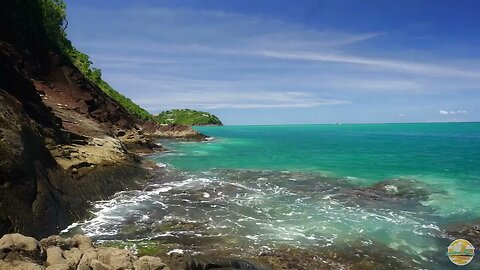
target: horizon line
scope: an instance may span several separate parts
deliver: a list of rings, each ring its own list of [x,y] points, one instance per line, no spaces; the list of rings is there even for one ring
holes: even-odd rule
[[[220,126],[214,125],[194,125],[191,127],[210,127],[233,126],[275,126],[298,125],[355,125],[378,124],[432,124],[439,124],[466,123],[480,123],[480,120],[476,121],[437,121],[415,122],[373,122],[367,123],[369,122],[355,123],[300,123],[278,124],[224,124]]]

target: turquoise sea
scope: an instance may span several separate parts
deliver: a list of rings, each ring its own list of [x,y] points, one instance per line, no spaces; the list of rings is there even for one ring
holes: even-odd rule
[[[447,232],[462,222],[480,222],[480,123],[421,123],[417,124],[365,124],[195,127],[214,139],[206,142],[161,141],[170,151],[149,157],[163,168],[163,173],[143,190],[121,192],[109,201],[97,202],[93,218],[71,227],[94,236],[99,241],[122,239],[146,239],[172,243],[176,250],[200,252],[233,246],[246,253],[283,247],[292,247],[313,250],[323,254],[329,250],[355,254],[360,257],[366,254],[379,263],[389,263],[388,260],[407,261],[406,265],[392,263],[392,269],[452,269],[453,265],[446,255],[448,245],[454,238]],[[474,269],[479,266],[480,254],[464,269]],[[375,260],[376,255],[385,260]]]

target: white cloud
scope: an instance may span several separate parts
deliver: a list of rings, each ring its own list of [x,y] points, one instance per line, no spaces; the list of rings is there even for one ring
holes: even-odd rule
[[[223,108],[236,109],[245,109],[288,108],[308,108],[320,106],[341,105],[350,104],[351,102],[346,100],[332,99],[326,99],[315,96],[309,93],[301,92],[277,92],[271,91],[249,92],[245,91],[241,92],[225,91],[217,92],[206,95],[206,93],[201,91],[184,91],[180,92],[163,92],[159,98],[143,98],[135,99],[136,102],[148,109],[157,110],[167,108],[178,108],[187,107],[209,109],[219,109]]]
[[[355,56],[329,53],[301,52],[286,52],[265,50],[252,53],[268,57],[282,59],[299,60],[325,62],[330,62],[362,65],[380,69],[385,69],[410,73],[435,76],[446,76],[479,79],[480,81],[480,71],[469,71],[461,69],[436,65],[410,62],[405,61],[359,57]]]
[[[444,110],[439,110],[439,114],[444,115],[451,115],[462,114],[466,114],[469,113],[465,110],[455,110],[457,111],[451,110],[450,111]]]
[[[419,119],[421,113],[400,106],[412,102],[412,107],[430,104],[424,111],[429,115],[445,105],[444,99],[454,95],[439,96],[448,91],[457,91],[460,95],[468,92],[473,98],[477,97],[480,89],[480,71],[472,59],[456,59],[454,54],[445,53],[437,54],[435,44],[425,53],[389,45],[385,40],[398,38],[395,33],[369,32],[347,33],[337,29],[326,31],[266,18],[219,12],[178,9],[146,9],[116,10],[90,7],[81,12],[75,9],[77,21],[71,21],[70,27],[77,27],[73,41],[81,50],[91,55],[95,64],[102,68],[105,79],[117,89],[152,112],[172,108],[189,107],[203,109],[233,108],[238,109],[261,108],[310,108],[354,103],[350,106],[322,108],[322,111],[330,111],[329,118],[341,117],[363,121],[375,113],[383,121],[387,116],[396,120]],[[448,109],[438,113],[457,116],[436,116],[443,119],[465,116],[466,111]],[[459,101],[459,109],[472,107]],[[235,114],[250,113],[239,109]],[[415,93],[415,100],[409,98]],[[78,27],[79,21],[84,26]]]
[[[445,115],[449,114],[449,112],[444,110],[439,110],[439,114]]]
[[[233,13],[175,8],[147,8],[137,7],[123,10],[104,10],[91,8],[79,10],[74,15],[88,21],[97,27],[97,31],[110,33],[108,37],[100,36],[92,41],[83,42],[76,45],[91,47],[132,47],[156,50],[175,46],[198,49],[213,49],[219,51],[248,51],[264,49],[286,49],[290,50],[327,49],[340,47],[370,40],[386,34],[382,32],[350,33],[340,31],[322,30],[307,28],[303,25],[263,17]],[[109,17],[109,24],[101,23],[105,17]],[[91,36],[91,33],[86,32],[82,34]],[[89,38],[85,40],[93,40]]]

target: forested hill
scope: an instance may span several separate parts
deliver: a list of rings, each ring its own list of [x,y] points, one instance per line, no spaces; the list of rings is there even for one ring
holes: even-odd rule
[[[219,118],[216,116],[207,112],[193,110],[187,109],[175,109],[173,110],[165,111],[153,116],[155,121],[161,124],[172,124],[193,126],[194,125],[223,125]]]
[[[142,120],[151,120],[151,114],[114,89],[106,82],[102,78],[101,70],[93,67],[88,55],[81,52],[75,48],[67,37],[67,33],[68,22],[66,18],[66,4],[61,0],[45,0],[29,1],[7,0],[11,3],[4,3],[1,5],[7,5],[5,11],[16,10],[18,14],[9,17],[16,21],[18,28],[25,28],[32,32],[33,36],[45,31],[50,39],[60,50],[87,78],[91,82],[96,85],[109,96],[115,100],[131,114]]]

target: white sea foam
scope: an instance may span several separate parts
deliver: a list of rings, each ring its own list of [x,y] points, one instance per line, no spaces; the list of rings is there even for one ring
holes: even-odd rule
[[[429,224],[427,225],[423,225],[420,227],[427,229],[431,229],[439,231],[441,231],[439,227],[434,224]]]
[[[168,252],[167,253],[168,257],[169,256],[173,254],[184,254],[185,251],[182,249],[174,249]]]
[[[155,164],[157,165],[155,166],[162,168],[168,167],[167,166],[167,164],[159,162]]]
[[[81,224],[77,222],[75,222],[73,223],[66,228],[61,231],[61,233],[66,233],[70,231],[71,229],[75,228]]]
[[[398,192],[398,187],[394,185],[385,185],[384,187],[387,192],[393,194],[399,193]]]
[[[294,245],[305,245],[330,246],[360,238],[364,247],[373,243],[369,238],[374,226],[392,228],[396,229],[387,232],[391,238],[401,235],[416,238],[434,236],[440,230],[435,224],[426,222],[414,212],[385,208],[380,204],[369,207],[346,204],[338,194],[338,190],[297,189],[290,181],[299,181],[301,185],[316,182],[301,174],[277,175],[271,172],[262,172],[256,175],[250,171],[230,171],[224,170],[198,173],[187,172],[176,174],[174,180],[167,182],[160,181],[147,187],[145,191],[128,191],[115,194],[111,200],[97,202],[94,207],[93,218],[85,223],[69,225],[68,230],[79,227],[89,235],[109,239],[117,236],[168,241],[180,241],[185,238],[210,237],[227,235],[252,240],[255,245],[269,246],[272,242],[286,243]],[[186,252],[186,249],[178,248],[168,254]],[[167,229],[158,234],[158,228],[165,225]],[[396,186],[385,188],[397,193]],[[194,224],[190,227],[182,225]],[[133,227],[134,232],[129,234]]]

